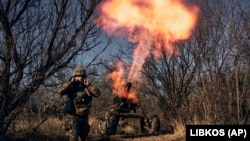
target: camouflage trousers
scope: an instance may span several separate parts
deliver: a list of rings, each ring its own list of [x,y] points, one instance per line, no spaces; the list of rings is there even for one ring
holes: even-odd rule
[[[65,130],[70,139],[70,141],[78,141],[79,136],[81,141],[86,141],[86,137],[88,136],[90,129],[90,127],[88,121],[88,115],[84,116],[80,116],[67,114],[65,115],[64,128]]]

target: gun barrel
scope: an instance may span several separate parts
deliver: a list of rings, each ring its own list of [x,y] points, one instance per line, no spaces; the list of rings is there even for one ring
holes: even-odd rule
[[[128,92],[130,91],[132,84],[131,82],[127,82],[125,86],[125,91]]]

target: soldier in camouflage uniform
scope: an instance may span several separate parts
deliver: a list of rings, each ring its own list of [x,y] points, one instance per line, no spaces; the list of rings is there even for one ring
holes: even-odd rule
[[[73,73],[73,76],[71,80],[63,84],[63,86],[58,89],[58,93],[60,93],[60,95],[64,97],[64,110],[66,121],[67,127],[65,128],[70,136],[70,141],[78,141],[78,136],[83,141],[85,141],[90,129],[88,121],[89,110],[91,106],[92,97],[96,97],[100,96],[100,90],[96,87],[91,84],[86,78],[87,77],[86,72],[86,70],[82,67],[76,67]]]

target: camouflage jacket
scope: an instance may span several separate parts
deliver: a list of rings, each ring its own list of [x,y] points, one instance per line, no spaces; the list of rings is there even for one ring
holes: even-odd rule
[[[81,115],[83,114],[91,107],[92,97],[96,97],[100,96],[100,91],[98,88],[91,84],[87,86],[86,86],[81,83],[74,82],[70,81],[69,81],[65,83],[56,91],[62,96],[65,95],[69,98],[66,100],[73,100],[74,103],[75,113]]]

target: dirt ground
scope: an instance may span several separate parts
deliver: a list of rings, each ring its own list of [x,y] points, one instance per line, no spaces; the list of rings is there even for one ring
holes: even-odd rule
[[[88,137],[87,141],[185,141],[185,135],[167,134],[166,135],[162,134],[160,135],[113,135],[109,137],[103,138],[91,136]],[[58,136],[51,137],[39,135],[35,135],[27,140],[25,139],[15,139],[10,136],[0,136],[0,141],[68,141],[67,137],[63,136],[60,137]]]
[[[117,135],[111,136],[108,138],[89,137],[88,141],[185,141],[185,135],[178,135],[172,134],[169,134],[165,135],[138,135],[134,136],[130,135],[126,136],[122,135],[123,136]]]

